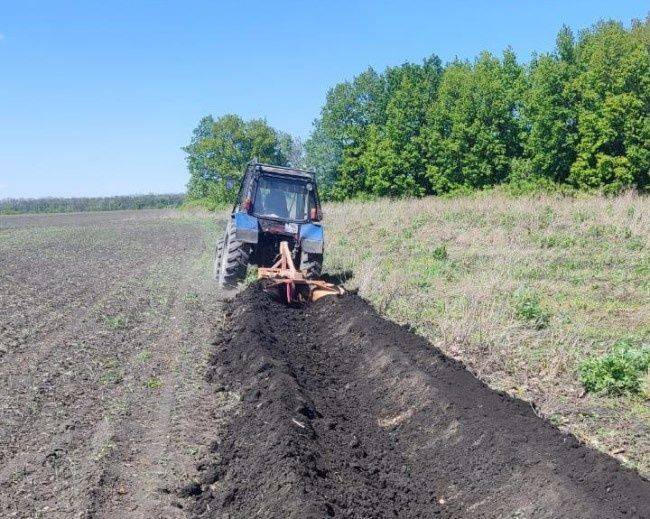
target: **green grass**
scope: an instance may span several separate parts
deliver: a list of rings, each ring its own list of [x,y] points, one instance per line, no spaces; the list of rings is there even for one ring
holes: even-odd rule
[[[541,305],[539,295],[529,289],[522,288],[517,290],[513,297],[513,304],[515,315],[519,318],[528,322],[538,329],[544,328],[549,325],[550,313]]]
[[[634,391],[590,391],[584,396],[584,366],[607,357],[616,341],[632,337],[636,345],[650,342],[650,254],[650,198],[628,193],[616,197],[543,195],[515,198],[495,191],[478,195],[394,201],[384,200],[328,204],[325,208],[326,246],[324,270],[330,274],[352,273],[347,283],[389,318],[410,325],[448,355],[459,358],[492,387],[535,402],[541,410],[577,436],[603,450],[625,446],[629,463],[650,475],[650,422],[647,403],[638,404],[650,395],[650,377],[641,371],[635,376]]]
[[[119,363],[116,359],[110,359],[103,362],[103,369],[100,374],[99,381],[101,384],[110,386],[112,385],[116,385],[122,382],[124,375]]]
[[[157,377],[150,377],[145,383],[145,387],[149,389],[158,389],[162,387],[163,383],[161,379]]]
[[[110,316],[104,316],[104,323],[106,327],[112,330],[118,330],[125,329],[127,325],[127,318],[122,315],[114,315]]]
[[[145,363],[149,361],[152,357],[152,353],[148,350],[144,350],[139,352],[136,356],[137,361],[143,363]]]
[[[581,362],[579,369],[580,379],[586,391],[616,395],[627,393],[632,393],[636,394],[645,393],[648,388],[645,385],[650,367],[650,344],[640,345],[635,344],[630,340],[620,340],[615,343],[610,352],[600,356],[591,357]],[[645,394],[650,398],[650,393]]]

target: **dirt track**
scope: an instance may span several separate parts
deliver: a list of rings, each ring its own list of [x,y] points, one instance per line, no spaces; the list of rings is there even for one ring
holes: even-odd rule
[[[382,319],[357,296],[322,300],[305,309],[287,309],[255,286],[242,293],[229,307],[229,324],[217,339],[208,377],[218,391],[235,392],[242,400],[231,422],[212,445],[212,455],[201,465],[202,479],[183,488],[192,514],[199,517],[494,517],[556,517],[589,518],[646,517],[650,514],[650,483],[607,457],[583,446],[538,417],[530,405],[490,390],[455,362],[447,359],[410,331]]]

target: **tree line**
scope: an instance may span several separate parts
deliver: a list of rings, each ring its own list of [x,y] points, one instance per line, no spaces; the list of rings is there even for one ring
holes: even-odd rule
[[[34,213],[39,212],[49,213],[70,212],[101,211],[155,208],[178,207],[185,201],[185,194],[147,194],[143,195],[113,196],[109,197],[89,197],[67,198],[59,197],[6,199],[0,200],[0,214]]]
[[[572,189],[614,192],[631,186],[646,191],[650,186],[650,18],[633,21],[629,27],[614,21],[601,22],[575,36],[567,26],[559,30],[554,51],[535,55],[527,64],[520,63],[512,50],[507,48],[500,57],[485,51],[472,61],[458,59],[445,64],[434,54],[420,64],[408,63],[379,72],[369,68],[354,78],[331,87],[308,140],[304,143],[270,127],[264,120],[244,121],[236,115],[202,119],[186,149],[190,176],[187,196],[192,199],[207,197],[217,201],[230,201],[234,192],[227,190],[227,179],[237,179],[246,163],[253,158],[272,163],[307,167],[316,171],[324,198],[340,200],[352,197],[417,196],[474,190],[505,183],[518,189],[567,187]]]

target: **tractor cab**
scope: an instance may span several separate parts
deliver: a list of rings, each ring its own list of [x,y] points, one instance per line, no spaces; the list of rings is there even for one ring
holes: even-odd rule
[[[299,169],[256,163],[251,163],[244,172],[236,202],[229,220],[224,238],[220,243],[215,260],[215,276],[221,285],[232,285],[245,276],[247,264],[253,264],[263,267],[271,266],[279,254],[281,241],[287,242],[292,258],[308,278],[320,276],[324,245],[324,235],[321,222],[322,216],[314,173]]]
[[[287,222],[301,223],[317,219],[316,199],[313,181],[299,177],[284,176],[269,174],[264,174],[258,178],[252,203],[252,214],[260,218],[265,218]]]

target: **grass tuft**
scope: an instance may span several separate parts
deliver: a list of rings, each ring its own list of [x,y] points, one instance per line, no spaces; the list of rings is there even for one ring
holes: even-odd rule
[[[121,371],[113,368],[109,368],[102,373],[99,380],[101,384],[108,385],[116,385],[123,381],[123,375]]]
[[[579,368],[580,380],[587,392],[606,393],[612,395],[619,395],[627,392],[637,394],[645,393],[648,397],[648,381],[650,365],[650,345],[635,345],[631,340],[621,340],[616,342],[610,352],[601,356],[588,358],[581,363]]]
[[[116,330],[125,329],[127,324],[127,320],[124,316],[120,315],[116,315],[114,316],[104,316],[104,322],[107,327],[112,330]]]
[[[145,383],[145,387],[149,389],[158,389],[162,387],[163,383],[161,379],[157,377],[150,377]]]
[[[147,350],[143,350],[136,355],[136,360],[137,358],[138,362],[145,363],[149,361],[152,357],[152,355],[151,351]]]
[[[521,319],[530,322],[537,329],[542,329],[548,326],[550,319],[550,314],[541,304],[539,295],[530,289],[523,288],[516,291],[513,297],[513,304],[516,316]]]

